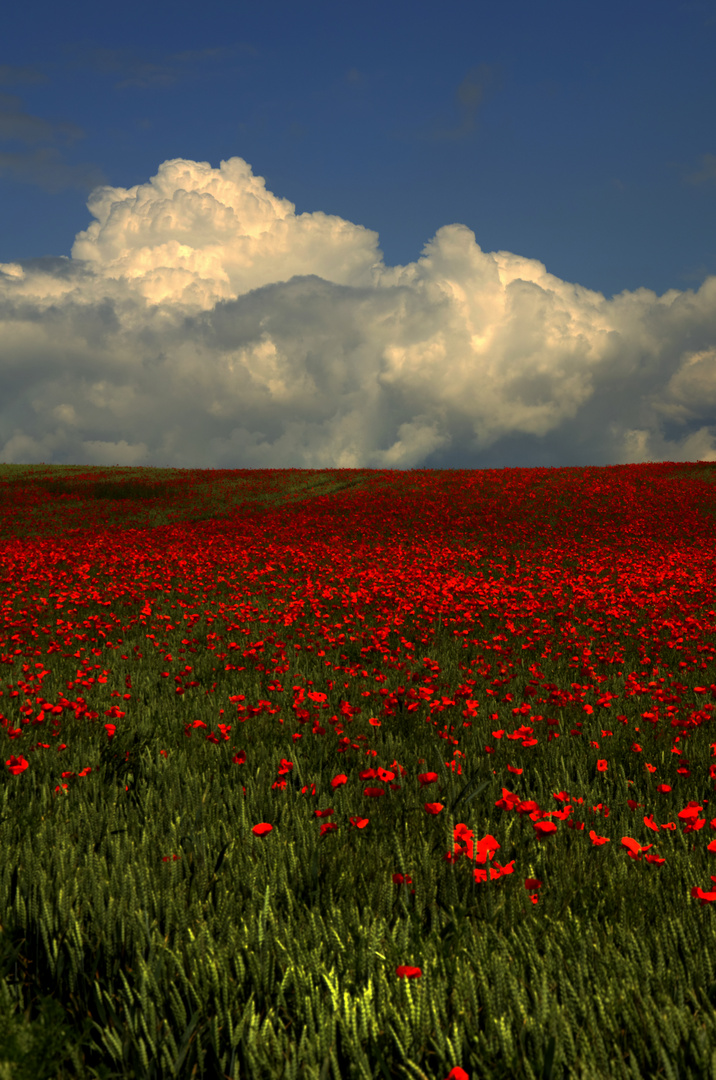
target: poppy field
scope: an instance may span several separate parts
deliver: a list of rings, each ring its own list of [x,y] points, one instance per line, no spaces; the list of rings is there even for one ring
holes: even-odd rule
[[[204,1077],[231,1080],[636,1080],[716,1077],[716,463],[700,462],[597,467],[484,470],[187,470],[0,464],[0,1080]]]

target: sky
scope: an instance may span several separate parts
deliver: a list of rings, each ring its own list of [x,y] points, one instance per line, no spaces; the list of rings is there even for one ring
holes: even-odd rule
[[[42,0],[5,10],[0,45],[0,462],[191,468],[285,468],[460,469],[604,465],[716,459],[716,0],[604,0],[596,5],[534,0],[379,0],[273,0],[270,5],[183,0],[59,5]]]

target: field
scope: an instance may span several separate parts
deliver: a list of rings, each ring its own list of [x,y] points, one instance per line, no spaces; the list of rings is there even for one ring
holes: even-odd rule
[[[517,1080],[716,1079],[716,464],[700,462],[605,467],[468,471],[258,470],[211,471],[0,465],[0,1080],[203,1077],[232,1080]]]

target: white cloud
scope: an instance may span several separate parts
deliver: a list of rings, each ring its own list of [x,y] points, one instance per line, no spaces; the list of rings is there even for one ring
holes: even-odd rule
[[[624,292],[612,299],[549,274],[543,264],[508,252],[484,253],[467,227],[446,224],[424,247],[421,259],[407,266],[385,267],[377,233],[321,211],[296,215],[294,203],[275,196],[240,157],[219,166],[179,159],[165,162],[149,182],[130,188],[95,188],[87,204],[95,220],[75,240],[71,256],[0,265],[0,461],[223,467],[477,467],[481,465],[577,464],[659,460],[716,459],[716,277],[707,278],[697,292]]]

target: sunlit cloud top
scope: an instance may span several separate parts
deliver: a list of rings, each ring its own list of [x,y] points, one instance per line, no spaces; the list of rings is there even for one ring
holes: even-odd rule
[[[0,264],[0,461],[212,467],[478,467],[482,465],[611,463],[654,460],[716,460],[716,276],[708,277],[696,291],[625,291],[612,298],[549,274],[542,262],[505,251],[484,252],[470,227],[447,222],[425,241],[420,258],[404,266],[385,266],[377,232],[324,212],[298,213],[290,199],[272,193],[244,159],[234,156],[218,165],[182,159],[166,160],[148,180],[130,188],[99,186],[86,203],[93,220],[75,237],[70,256]]]

